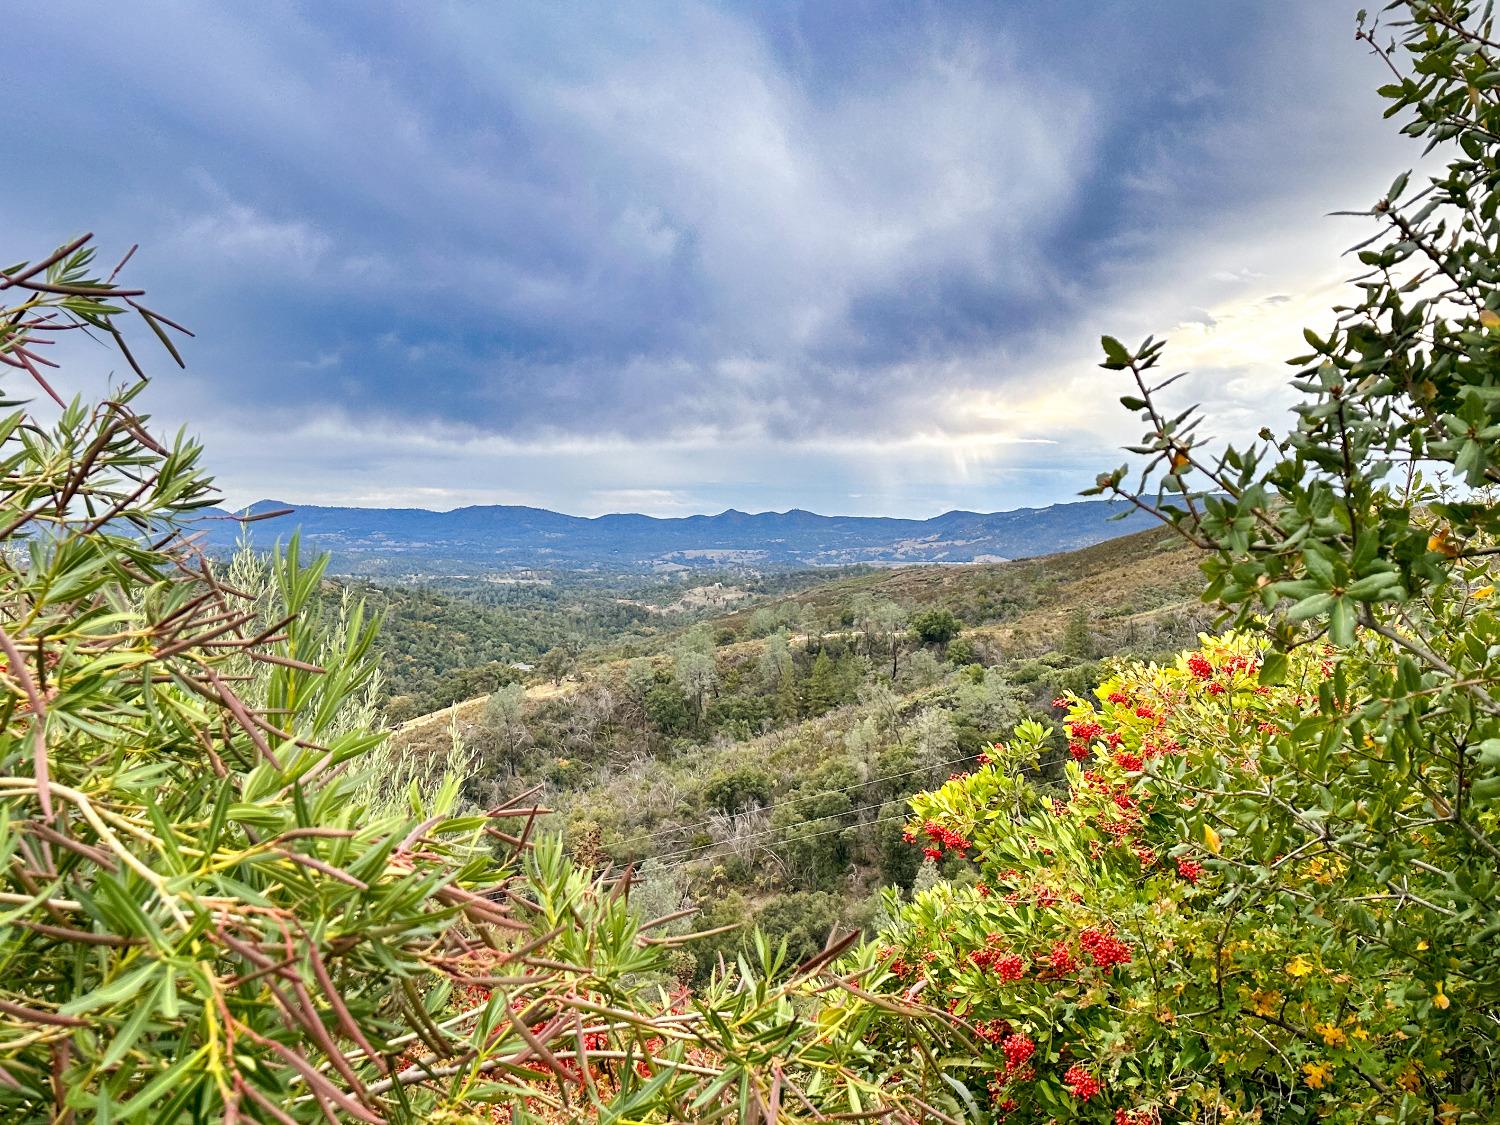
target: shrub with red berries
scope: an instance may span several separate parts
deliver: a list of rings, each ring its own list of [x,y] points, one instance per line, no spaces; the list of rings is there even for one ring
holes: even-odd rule
[[[1086,1102],[1101,1092],[1102,1087],[1095,1075],[1080,1064],[1075,1063],[1069,1067],[1063,1077],[1063,1082],[1070,1094],[1082,1101]]]
[[[972,774],[914,798],[910,835],[945,855],[961,854],[978,868],[979,885],[940,884],[905,906],[884,939],[897,949],[902,993],[953,1014],[960,1042],[978,1042],[992,1068],[986,1082],[996,1117],[1014,1123],[1052,1121],[1069,1104],[1075,1117],[1120,1125],[1158,1125],[1160,1104],[1219,1104],[1219,1087],[1205,1088],[1173,1059],[1213,1059],[1223,1082],[1239,1083],[1241,1104],[1254,1104],[1271,1080],[1278,1090],[1305,1086],[1304,1062],[1318,1082],[1324,1076],[1313,1047],[1334,1055],[1375,1042],[1377,1024],[1394,1047],[1398,1028],[1379,991],[1355,991],[1352,960],[1335,967],[1304,928],[1279,929],[1254,912],[1217,909],[1214,896],[1196,891],[1208,878],[1206,858],[1231,846],[1218,830],[1232,810],[1203,792],[1224,771],[1259,785],[1257,753],[1273,732],[1293,731],[1319,700],[1320,653],[1299,661],[1297,684],[1256,691],[1257,655],[1244,638],[1232,638],[1187,655],[1175,666],[1130,665],[1098,688],[1092,700],[1075,699],[1065,720],[1072,756],[1061,789],[1041,789],[1032,781],[1047,749],[1047,730],[1025,723]],[[1235,856],[1270,863],[1281,855],[1252,833],[1233,838]],[[1310,854],[1296,857],[1304,878],[1336,878]],[[1329,1061],[1330,1074],[1359,1077]],[[1242,868],[1226,864],[1224,879]]]

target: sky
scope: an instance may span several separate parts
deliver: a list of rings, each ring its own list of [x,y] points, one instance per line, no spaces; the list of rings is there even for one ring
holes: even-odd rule
[[[52,0],[8,12],[7,132],[12,172],[0,181],[0,259],[35,258],[86,230],[110,259],[139,242],[125,278],[148,289],[152,306],[193,328],[185,373],[161,362],[145,402],[159,425],[198,434],[227,499],[434,508],[517,502],[580,514],[786,510],[927,517],[954,508],[989,511],[1066,501],[1114,464],[1140,427],[1117,403],[1121,376],[1097,368],[1099,335],[1166,337],[1178,402],[1203,401],[1214,433],[1232,439],[1281,421],[1302,326],[1324,327],[1354,265],[1340,253],[1371,230],[1327,212],[1370,206],[1420,153],[1381,117],[1380,66],[1353,37],[1355,5],[1335,0],[766,1],[759,3],[254,3]],[[98,394],[115,368],[110,354],[71,354],[67,385]]]

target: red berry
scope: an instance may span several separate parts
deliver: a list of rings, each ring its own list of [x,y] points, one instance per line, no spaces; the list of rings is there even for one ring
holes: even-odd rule
[[[1075,1063],[1064,1073],[1063,1082],[1074,1096],[1085,1102],[1100,1092],[1101,1086],[1097,1078],[1080,1064]]]
[[[1005,1039],[1002,1046],[1006,1059],[1008,1070],[1015,1070],[1027,1062],[1035,1051],[1035,1044],[1033,1040],[1023,1034],[1012,1034]]]

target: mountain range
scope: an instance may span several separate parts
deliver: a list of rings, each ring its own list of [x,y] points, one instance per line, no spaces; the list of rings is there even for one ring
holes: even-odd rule
[[[951,511],[926,520],[854,516],[825,516],[802,510],[750,514],[730,509],[715,515],[664,518],[637,514],[615,514],[586,518],[525,506],[470,506],[449,511],[315,506],[264,500],[234,514],[255,516],[290,508],[292,512],[240,525],[218,509],[202,525],[210,550],[229,551],[242,533],[263,549],[300,531],[304,551],[329,552],[333,572],[376,576],[482,574],[532,569],[631,572],[737,568],[764,570],[865,564],[882,565],[985,562],[1036,556],[1083,547],[1147,527],[1145,517],[1106,501],[1091,501],[990,513]]]

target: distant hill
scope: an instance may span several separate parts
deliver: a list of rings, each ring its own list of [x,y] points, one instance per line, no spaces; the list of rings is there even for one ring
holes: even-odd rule
[[[675,518],[618,513],[588,519],[524,506],[474,506],[448,511],[313,506],[266,500],[250,506],[242,515],[293,507],[294,513],[246,525],[258,546],[267,546],[300,530],[306,547],[331,554],[334,572],[377,576],[482,573],[539,568],[641,572],[686,569],[752,568],[757,570],[869,564],[886,566],[925,563],[993,562],[1076,549],[1143,529],[1147,521],[1137,514],[1113,523],[1121,508],[1099,500],[993,513],[954,511],[926,520],[821,515],[801,510],[752,514],[735,511]],[[239,533],[238,524],[228,521],[206,522],[209,546],[227,550]]]

